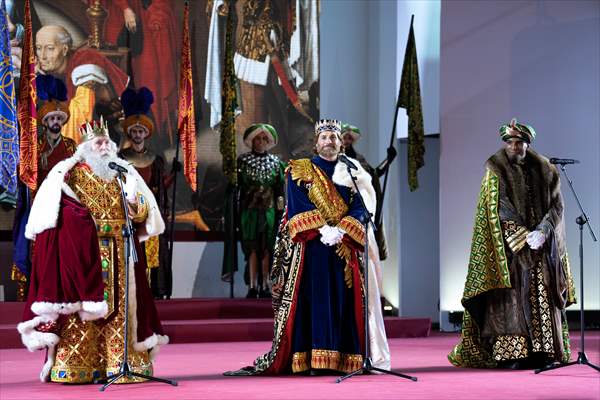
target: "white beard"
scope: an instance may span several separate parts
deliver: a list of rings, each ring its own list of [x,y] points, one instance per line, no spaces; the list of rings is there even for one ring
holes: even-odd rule
[[[108,164],[112,161],[116,162],[118,158],[117,158],[116,154],[110,153],[106,155],[102,156],[98,153],[94,151],[86,149],[82,154],[84,160],[90,167],[95,175],[106,181],[112,181],[116,176],[117,172],[114,170],[109,168]]]

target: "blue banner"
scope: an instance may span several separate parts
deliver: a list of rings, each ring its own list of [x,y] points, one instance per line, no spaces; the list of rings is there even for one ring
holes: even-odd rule
[[[0,35],[0,202],[8,203],[14,206],[16,202],[17,186],[17,169],[19,157],[19,141],[17,125],[16,95],[13,74],[13,68],[11,58],[11,47],[10,40],[11,32],[9,31],[8,16],[6,11],[5,0],[1,0],[0,13],[0,21],[2,21]]]

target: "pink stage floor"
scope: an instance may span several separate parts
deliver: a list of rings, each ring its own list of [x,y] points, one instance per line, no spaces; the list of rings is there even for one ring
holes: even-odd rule
[[[221,372],[246,366],[258,354],[268,349],[269,342],[224,342],[168,345],[161,351],[156,364],[156,375],[179,380],[179,387],[153,383],[114,386],[100,394],[97,385],[77,385],[43,384],[36,380],[44,359],[42,352],[30,353],[22,349],[0,349],[0,399],[143,399],[147,400],[168,399],[273,399],[486,399],[541,399],[546,400],[569,399],[600,399],[600,374],[588,367],[579,365],[536,375],[531,370],[513,371],[479,370],[453,368],[444,357],[456,342],[459,335],[433,333],[429,337],[391,339],[393,370],[418,376],[418,383],[390,376],[371,375],[355,377],[338,385],[331,376],[225,377]],[[600,332],[594,331],[586,335],[586,352],[592,363],[600,363]],[[576,355],[579,348],[579,335],[572,331],[572,348]]]

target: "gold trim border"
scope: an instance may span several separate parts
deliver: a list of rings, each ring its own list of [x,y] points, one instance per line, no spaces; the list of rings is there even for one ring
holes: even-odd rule
[[[300,213],[292,217],[288,223],[289,225],[289,230],[291,238],[294,239],[299,233],[307,231],[312,229],[316,229],[321,227],[325,224],[325,220],[319,211],[315,209],[310,211]]]
[[[364,227],[358,220],[353,217],[349,216],[345,216],[340,222],[337,227],[344,230],[353,240],[362,246],[364,246],[365,242],[365,231]]]
[[[359,354],[346,354],[334,350],[314,349],[308,352],[297,352],[292,355],[292,372],[295,373],[303,372],[312,369],[325,369],[339,371],[347,373],[360,369],[363,362],[363,356]]]

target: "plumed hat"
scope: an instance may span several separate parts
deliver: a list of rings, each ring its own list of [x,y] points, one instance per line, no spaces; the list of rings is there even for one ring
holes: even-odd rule
[[[36,86],[38,101],[37,119],[39,124],[43,124],[43,123],[47,117],[58,114],[61,118],[63,124],[67,122],[70,116],[67,100],[67,90],[63,81],[51,75],[38,75],[36,78]]]
[[[121,94],[121,103],[123,107],[125,118],[121,125],[128,136],[130,129],[136,126],[141,127],[149,132],[147,138],[151,136],[154,130],[154,124],[149,115],[150,107],[154,103],[154,98],[152,93],[147,87],[143,87],[138,90],[132,88],[128,88]]]
[[[267,150],[273,148],[278,142],[278,135],[274,127],[268,124],[258,123],[260,124],[254,124],[247,128],[244,133],[243,138],[244,143],[250,148],[252,148],[252,142],[255,137],[261,132],[265,132],[268,138],[269,142],[267,146]]]
[[[518,123],[514,117],[509,124],[505,124],[500,127],[499,133],[503,141],[506,141],[512,138],[516,138],[524,141],[530,144],[536,136],[536,133],[532,126]]]

